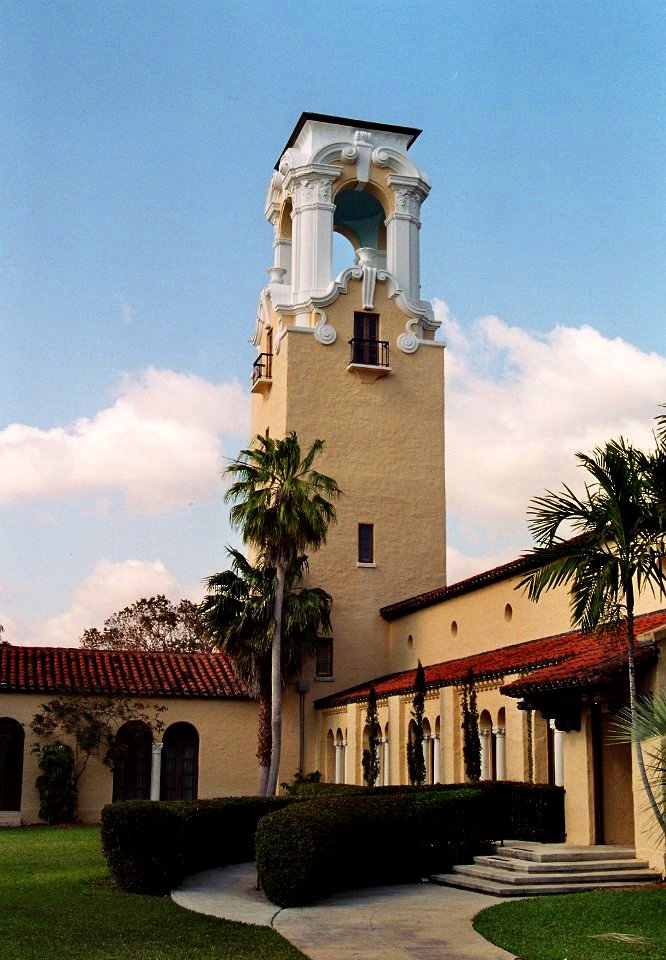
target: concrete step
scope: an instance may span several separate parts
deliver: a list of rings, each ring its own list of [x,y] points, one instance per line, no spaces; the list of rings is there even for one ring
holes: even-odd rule
[[[496,848],[496,854],[517,859],[543,863],[556,862],[572,862],[588,860],[613,860],[632,859],[636,856],[634,847],[629,845],[599,845],[595,846],[558,844],[543,844],[527,841],[508,841]]]
[[[614,889],[636,885],[645,885],[661,879],[658,873],[649,869],[647,862],[636,859],[634,848],[629,846],[577,846],[561,844],[541,844],[523,841],[513,841],[497,847],[494,854],[476,857],[472,864],[454,866],[451,873],[434,875],[428,878],[433,882],[500,896],[530,896],[567,893],[599,889]]]
[[[637,884],[623,882],[575,883],[564,883],[517,885],[480,878],[451,874],[431,875],[431,882],[479,892],[501,897],[525,897],[573,893],[601,889],[620,889]]]
[[[648,883],[658,879],[658,875],[645,867],[634,869],[624,869],[609,871],[590,870],[569,872],[565,865],[557,864],[558,868],[548,872],[534,873],[509,870],[481,865],[476,862],[472,864],[454,866],[452,871],[455,875],[488,880],[514,886],[535,886],[564,884],[571,885],[591,884],[597,886],[609,883]]]
[[[534,861],[514,858],[499,852],[493,855],[475,857],[474,863],[489,867],[533,874],[551,872],[554,868],[568,872],[604,871],[644,869],[648,867],[648,862],[634,858],[605,860],[601,859],[596,859],[556,861]]]

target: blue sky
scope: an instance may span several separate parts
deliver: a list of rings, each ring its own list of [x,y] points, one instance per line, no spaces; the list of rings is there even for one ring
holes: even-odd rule
[[[417,126],[424,131],[411,153],[434,183],[422,215],[422,290],[436,302],[448,347],[448,487],[452,579],[514,555],[529,542],[524,519],[528,498],[572,475],[573,453],[621,431],[648,444],[651,419],[666,396],[664,328],[665,207],[664,50],[666,11],[662,2],[425,2],[417,3],[129,2],[4,2],[0,8],[0,114],[2,235],[0,394],[0,618],[10,642],[75,642],[81,631],[143,593],[197,594],[202,578],[225,565],[224,546],[230,540],[219,470],[247,438],[247,390],[255,306],[271,260],[271,230],[262,213],[273,164],[302,110]]]

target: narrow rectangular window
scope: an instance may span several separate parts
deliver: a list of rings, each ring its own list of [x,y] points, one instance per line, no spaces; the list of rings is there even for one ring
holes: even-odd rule
[[[374,562],[374,528],[373,524],[361,523],[358,526],[358,562],[369,564]]]
[[[355,312],[354,319],[353,362],[366,365],[378,365],[379,315],[366,313]]]
[[[315,664],[315,674],[316,678],[325,679],[329,679],[333,677],[333,638],[321,637],[317,639],[317,644]]]

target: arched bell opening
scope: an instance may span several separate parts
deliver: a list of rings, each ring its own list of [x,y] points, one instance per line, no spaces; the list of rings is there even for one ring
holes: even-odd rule
[[[367,188],[360,190],[348,186],[334,196],[335,209],[333,219],[333,232],[341,235],[350,241],[355,252],[354,262],[345,264],[346,268],[363,259],[380,268],[386,268],[386,214],[384,205],[376,195],[376,191]]]

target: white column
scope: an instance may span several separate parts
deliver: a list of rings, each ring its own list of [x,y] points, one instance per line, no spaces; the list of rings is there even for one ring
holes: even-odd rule
[[[420,298],[420,244],[419,240],[420,220],[420,207],[427,194],[427,189],[422,181],[418,179],[391,175],[388,182],[395,190],[395,211],[386,218],[387,236],[387,268],[408,298],[417,302]]]
[[[383,762],[382,767],[382,785],[390,785],[390,764],[389,741],[387,737],[381,739],[382,747]]]
[[[485,781],[490,779],[490,741],[491,731],[487,728],[479,730],[481,748],[480,767],[481,765],[480,780]]]
[[[433,774],[433,783],[441,783],[441,766],[440,743],[440,735],[435,733],[434,737]]]
[[[496,780],[506,780],[506,747],[505,728],[501,727],[492,728],[496,739]]]
[[[336,168],[333,173],[310,167],[293,176],[294,198],[292,217],[293,231],[292,269],[292,290],[296,302],[303,302],[312,296],[324,294],[332,282],[333,220],[335,204],[331,202],[331,183],[340,173]]]
[[[347,741],[342,741],[342,749],[343,761],[342,765],[343,771],[343,777],[342,782],[345,783],[349,782],[348,772]]]
[[[556,786],[564,786],[564,733],[556,728],[554,720],[550,720],[550,725],[553,732],[554,764],[554,778]]]
[[[161,771],[161,759],[163,744],[160,740],[152,743],[151,769],[150,800],[160,800]]]
[[[344,742],[341,740],[336,740],[335,745],[335,783],[339,784],[344,782]]]

